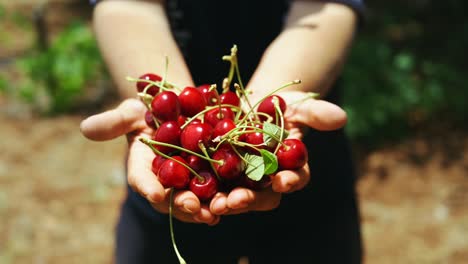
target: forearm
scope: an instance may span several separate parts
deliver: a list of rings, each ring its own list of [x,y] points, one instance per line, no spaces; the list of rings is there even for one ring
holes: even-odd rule
[[[259,65],[248,86],[253,91],[252,99],[259,99],[267,93],[281,85],[296,79],[301,79],[301,84],[292,86],[285,89],[315,92],[325,95],[341,70],[348,49],[352,41],[356,24],[356,16],[350,8],[339,4],[307,1],[294,1],[291,7],[286,25],[283,31],[271,44],[265,52]]]
[[[99,47],[112,78],[117,86],[120,94],[124,97],[135,97],[135,84],[126,80],[127,75],[136,78],[146,73],[151,72],[162,76],[165,69],[165,55],[169,58],[167,77],[173,83],[183,86],[193,84],[190,73],[178,48],[172,36],[164,10],[163,4],[157,1],[151,2],[140,1],[111,0],[101,2],[96,6],[93,17],[93,24]]]

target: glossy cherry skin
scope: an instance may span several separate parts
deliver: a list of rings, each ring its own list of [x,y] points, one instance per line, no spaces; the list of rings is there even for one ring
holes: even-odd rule
[[[143,81],[139,81],[136,83],[137,91],[139,92],[143,92],[146,86],[150,85],[152,86],[147,89],[147,94],[154,96],[159,92],[159,87],[153,85],[147,82]],[[154,82],[161,81],[162,79],[160,76],[152,73],[147,73],[143,75],[138,78],[141,79],[152,81]]]
[[[204,96],[200,90],[195,88],[196,87],[185,87],[179,95],[179,99],[181,106],[181,112],[184,116],[191,117],[204,110],[207,104],[206,100]]]
[[[243,175],[240,180],[240,186],[242,186],[248,188],[252,190],[261,190],[266,188],[271,185],[271,179],[269,175],[265,175],[258,181],[253,180],[249,178],[245,175]]]
[[[153,139],[156,141],[170,144],[178,146],[180,146],[180,140],[181,130],[179,125],[178,122],[174,121],[169,121],[162,123],[158,129],[154,132]],[[153,146],[163,153],[168,154],[176,149],[170,147],[158,145]]]
[[[286,104],[283,98],[277,95],[271,95],[264,99],[259,105],[257,109],[258,112],[261,112],[267,114],[273,118],[273,123],[277,122],[276,121],[276,112],[274,104],[274,100],[278,100],[279,106],[282,113],[284,113],[286,109]],[[264,121],[268,118],[260,114],[260,118],[263,122]]]
[[[145,121],[148,126],[149,127],[155,129],[156,129],[156,127],[155,120],[154,120],[152,112],[149,110],[148,109],[145,113]]]
[[[155,117],[162,122],[175,120],[179,117],[181,109],[180,102],[177,95],[171,91],[163,91],[156,95],[151,102],[152,112]]]
[[[181,156],[183,156],[187,163],[194,171],[199,172],[203,171],[207,171],[210,169],[210,165],[208,161],[199,157],[194,155],[186,154],[182,153]]]
[[[221,104],[227,104],[239,107],[240,105],[240,100],[236,93],[231,91],[228,91],[219,95]]]
[[[190,182],[189,187],[190,190],[198,197],[200,201],[205,202],[210,200],[218,191],[218,187],[219,183],[216,177],[212,172],[207,171],[198,172],[201,177],[203,177],[204,181],[200,181],[198,177],[193,177]]]
[[[156,155],[152,162],[152,169],[153,173],[158,174],[159,169],[164,161],[167,159],[162,156],[158,155]]]
[[[186,164],[185,160],[180,156],[173,156],[172,159],[166,159],[161,165],[158,172],[158,178],[160,182],[165,188],[169,188],[173,187],[177,189],[185,189],[189,185],[190,179],[190,171],[185,167],[178,162]],[[178,161],[172,160],[174,159]]]
[[[214,127],[215,127],[218,122],[226,118],[229,119],[234,120],[234,116],[235,117],[233,112],[230,108],[226,107],[217,107],[212,109],[205,113],[204,118],[205,122],[209,124]]]
[[[232,119],[226,118],[224,119],[219,121],[216,125],[213,130],[213,138],[215,138],[219,136],[223,136],[224,135],[235,128],[236,128],[236,124],[235,123]]]
[[[194,152],[201,153],[201,149],[199,147],[199,141],[207,148],[211,145],[212,133],[213,128],[209,124],[203,123],[197,123],[193,124],[191,123],[184,128],[180,136],[181,146],[184,148]]]
[[[279,168],[283,170],[293,170],[301,168],[307,163],[308,159],[308,152],[306,147],[304,143],[298,139],[286,139],[282,142],[285,144],[280,146],[276,154],[278,161]]]
[[[218,97],[216,89],[210,90],[211,85],[209,84],[204,84],[197,86],[197,88],[202,93],[205,98],[207,105],[210,106],[216,105],[218,101]]]
[[[222,161],[222,164],[214,163],[213,162],[213,166],[219,176],[220,177],[227,180],[235,180],[240,178],[243,173],[245,166],[244,162],[242,160],[232,148],[227,147],[225,148],[221,148],[214,152],[212,156],[214,160]]]

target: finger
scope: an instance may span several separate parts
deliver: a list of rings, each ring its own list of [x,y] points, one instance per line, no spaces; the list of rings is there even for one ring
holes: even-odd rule
[[[281,193],[288,193],[293,192],[299,190],[303,188],[307,185],[310,180],[310,170],[307,164],[303,168],[296,170],[286,170],[278,172],[276,175],[272,176],[272,187],[273,191]]]
[[[199,211],[196,213],[187,213],[182,210],[181,211],[179,206],[175,206],[176,200],[180,197],[185,198],[182,191],[179,195],[179,191],[175,191],[174,197],[174,201],[172,213],[172,217],[184,222],[193,223],[204,223],[210,225],[214,225],[218,223],[220,219],[220,217],[212,214],[208,209],[206,205],[201,206]],[[170,193],[171,189],[167,188],[165,191],[165,198],[163,201],[155,203],[151,203],[154,209],[162,213],[169,214],[170,198]]]
[[[345,111],[338,106],[329,102],[323,100],[307,99],[307,100],[294,104],[288,106],[284,117],[290,122],[295,123],[300,123],[321,131],[328,131],[342,128],[347,123],[347,116]]]
[[[265,211],[272,210],[278,207],[280,203],[281,197],[281,193],[274,192],[270,188],[260,191],[253,191],[249,189],[246,189],[250,193],[248,194],[249,198],[249,202],[247,207],[240,208],[236,209],[231,209],[225,214],[228,215],[244,213],[250,211]],[[234,202],[230,200],[232,191],[228,196],[228,205]],[[237,195],[233,196],[232,195],[232,199],[238,199]],[[244,189],[246,188],[238,188],[240,189]]]
[[[219,215],[215,215],[211,213],[207,205],[203,205],[198,213],[194,215],[194,219],[199,222],[202,223],[204,223],[210,225],[214,225],[218,223],[220,219],[220,217]]]
[[[193,214],[199,213],[199,212],[201,208],[200,202],[196,195],[193,192],[189,191],[178,191],[174,196],[174,206],[178,208],[180,210],[186,213]]]
[[[95,115],[89,117],[81,122],[80,128],[84,136],[92,140],[100,141],[113,139],[126,134],[130,132],[141,128],[145,126],[144,119],[144,114],[146,110],[145,106],[137,99],[127,99],[120,104],[117,108]]]
[[[254,191],[250,189],[241,187],[239,187],[234,189],[228,194],[227,201],[227,206],[231,209],[240,209],[247,208],[253,201],[254,203],[255,196]]]
[[[213,214],[218,215],[226,214],[229,210],[229,208],[227,205],[227,194],[225,193],[220,193],[222,192],[215,194],[210,203],[210,210]]]
[[[127,162],[127,176],[129,185],[137,192],[151,202],[160,202],[164,200],[166,196],[164,188],[160,182],[157,179],[156,175],[152,172],[151,167],[152,161],[155,155],[152,150],[143,143],[138,140],[134,140],[130,142],[129,151]]]

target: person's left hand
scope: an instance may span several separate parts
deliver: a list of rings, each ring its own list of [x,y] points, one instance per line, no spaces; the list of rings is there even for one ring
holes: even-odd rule
[[[286,170],[280,171],[271,177],[271,188],[266,188],[265,190],[257,191],[242,187],[238,187],[227,193],[217,193],[210,203],[210,211],[214,214],[218,215],[237,214],[244,213],[250,211],[265,211],[274,209],[279,206],[282,194],[297,191],[303,188],[309,183],[310,177],[310,169],[307,163],[305,166],[297,170]],[[318,100],[311,98],[307,93],[296,91],[289,91],[285,92],[277,93],[286,101],[287,107],[285,114],[285,127],[290,133],[288,137],[293,138],[302,139],[308,128],[324,131],[336,130],[341,128],[346,124],[347,118],[346,114],[343,109],[332,103],[322,100]]]

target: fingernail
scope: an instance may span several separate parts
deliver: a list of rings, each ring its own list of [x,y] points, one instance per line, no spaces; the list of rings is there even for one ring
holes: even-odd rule
[[[194,212],[193,208],[195,203],[195,201],[191,199],[186,199],[182,201],[182,206],[183,210],[187,213],[192,213]]]

